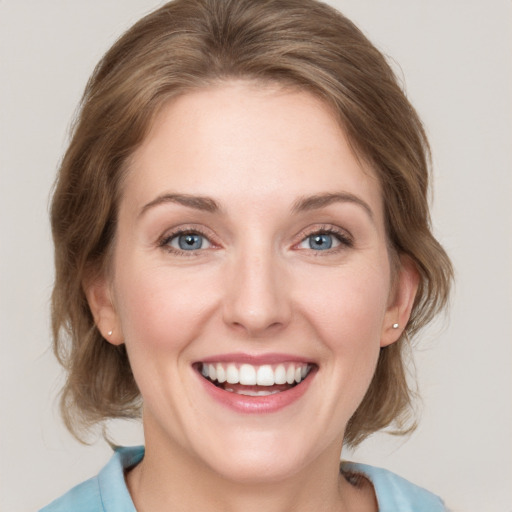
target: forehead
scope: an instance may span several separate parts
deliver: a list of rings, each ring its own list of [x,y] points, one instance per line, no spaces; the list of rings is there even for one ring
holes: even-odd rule
[[[374,172],[355,155],[343,130],[328,106],[310,93],[291,89],[248,82],[232,82],[187,93],[171,100],[159,112],[145,140],[131,158],[123,195],[131,202],[149,201],[155,194],[163,191],[222,197],[235,192],[255,201],[275,198],[281,202],[299,195],[342,191],[362,195],[380,211],[381,205],[380,188]]]

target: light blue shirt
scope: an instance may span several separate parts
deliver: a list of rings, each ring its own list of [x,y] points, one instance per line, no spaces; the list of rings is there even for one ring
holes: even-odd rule
[[[80,484],[44,508],[39,512],[136,512],[135,508],[125,483],[124,470],[137,464],[144,457],[144,447],[119,448],[108,463],[97,476]],[[379,512],[447,512],[441,499],[433,494],[384,469],[356,463],[342,462],[342,469],[363,474],[373,483],[379,507]]]

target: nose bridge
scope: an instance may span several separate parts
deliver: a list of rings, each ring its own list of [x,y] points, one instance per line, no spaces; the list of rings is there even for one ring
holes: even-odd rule
[[[284,275],[280,270],[279,259],[272,247],[271,243],[253,241],[241,247],[233,259],[227,280],[224,310],[225,321],[230,325],[242,328],[253,336],[260,335],[270,329],[282,327],[288,323],[290,315],[290,309],[284,285]]]

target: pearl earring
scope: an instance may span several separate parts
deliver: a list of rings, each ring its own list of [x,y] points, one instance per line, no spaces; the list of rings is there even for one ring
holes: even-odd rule
[[[109,335],[107,336],[111,336],[113,333],[113,332],[111,329],[110,332],[109,330],[107,334]]]
[[[394,323],[392,326],[393,329],[397,329],[399,328],[399,324],[398,323]]]

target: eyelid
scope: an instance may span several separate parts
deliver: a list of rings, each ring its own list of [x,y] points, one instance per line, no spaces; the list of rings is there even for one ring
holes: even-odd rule
[[[331,249],[323,251],[313,251],[316,252],[334,252],[341,247],[341,249],[354,246],[354,238],[347,230],[331,224],[318,224],[316,225],[309,226],[300,231],[296,237],[298,240],[293,247],[296,248],[309,237],[318,234],[326,234],[335,236],[340,243],[340,245]]]
[[[208,249],[213,245],[207,237],[197,232],[186,232],[184,233],[177,233],[177,234],[167,238],[167,245],[171,248],[180,251],[191,252]],[[201,247],[197,248],[183,249],[179,246],[181,237],[191,237],[189,236],[201,239]]]
[[[188,224],[174,227],[167,230],[158,238],[157,243],[158,247],[175,254],[187,256],[196,256],[209,250],[221,248],[221,245],[214,233],[203,226],[194,224]],[[330,224],[315,224],[302,229],[295,237],[296,241],[291,248],[298,249],[299,245],[309,237],[318,234],[326,234],[335,236],[339,240],[339,245],[333,248],[323,251],[312,251],[317,253],[321,252],[332,253],[354,245],[354,239],[350,232],[338,226]],[[197,234],[207,239],[210,245],[210,247],[187,251],[176,248],[169,245],[170,240],[185,234]]]
[[[220,248],[220,244],[216,241],[216,237],[210,230],[206,229],[202,226],[191,224],[189,225],[181,225],[167,230],[157,239],[157,246],[171,253],[186,256],[198,256],[199,254],[208,250]],[[169,245],[169,242],[173,239],[181,235],[185,235],[188,234],[195,234],[203,237],[208,240],[210,247],[186,251]]]

